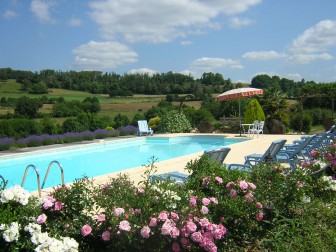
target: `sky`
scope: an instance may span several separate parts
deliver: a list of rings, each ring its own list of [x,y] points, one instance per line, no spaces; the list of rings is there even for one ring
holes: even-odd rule
[[[260,74],[274,75],[296,81],[336,82],[336,0],[331,0],[0,0],[0,68],[8,67],[17,70],[39,71],[45,69],[52,69],[58,71],[71,71],[94,70],[117,73],[122,75],[126,73],[166,73],[170,71],[190,75],[197,79],[205,72],[221,73],[226,80],[230,78],[232,82],[250,83],[253,77]]]

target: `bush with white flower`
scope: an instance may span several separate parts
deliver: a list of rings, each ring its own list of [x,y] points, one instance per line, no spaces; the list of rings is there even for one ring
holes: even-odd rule
[[[14,186],[14,187],[1,190],[0,201],[0,242],[2,251],[53,251],[73,252],[78,251],[78,244],[74,239],[67,237],[51,237],[49,233],[41,231],[46,228],[41,225],[46,222],[46,217],[42,212],[41,204],[44,202],[42,200],[33,196],[26,190],[19,186]]]

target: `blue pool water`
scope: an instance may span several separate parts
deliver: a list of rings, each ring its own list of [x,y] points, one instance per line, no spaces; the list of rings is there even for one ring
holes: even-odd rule
[[[8,182],[7,187],[21,184],[26,167],[31,164],[35,165],[38,169],[40,174],[41,186],[50,162],[57,160],[62,165],[66,184],[84,176],[93,177],[124,170],[130,168],[149,164],[152,157],[158,162],[207,150],[214,149],[246,140],[242,139],[229,139],[222,136],[181,136],[179,137],[149,137],[109,141],[103,142],[56,149],[17,154],[1,158],[0,163],[0,173]],[[61,183],[61,179],[59,167],[55,164],[53,164],[44,188],[55,186]],[[34,170],[30,168],[23,188],[32,191],[37,190],[37,183],[36,174]]]

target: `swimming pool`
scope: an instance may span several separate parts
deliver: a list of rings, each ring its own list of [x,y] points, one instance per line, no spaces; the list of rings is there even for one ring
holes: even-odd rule
[[[33,152],[17,154],[1,157],[0,164],[0,173],[8,182],[7,187],[21,184],[25,170],[28,165],[33,164],[39,171],[41,179],[41,184],[51,161],[57,160],[62,165],[64,172],[65,183],[73,182],[76,179],[82,178],[84,175],[90,178],[148,164],[152,157],[158,162],[195,153],[218,148],[247,140],[241,139],[227,138],[223,136],[198,135],[198,136],[158,137],[146,137],[108,141],[103,141],[96,143]],[[51,168],[48,178],[43,188],[55,186],[61,183],[60,169],[54,164]],[[37,183],[36,174],[33,169],[28,169],[27,177],[25,181],[24,188],[30,191],[37,191]]]

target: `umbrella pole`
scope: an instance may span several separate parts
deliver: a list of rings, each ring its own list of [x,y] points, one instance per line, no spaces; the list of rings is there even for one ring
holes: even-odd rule
[[[239,98],[239,118],[240,126],[239,130],[240,136],[241,138],[241,101]]]

